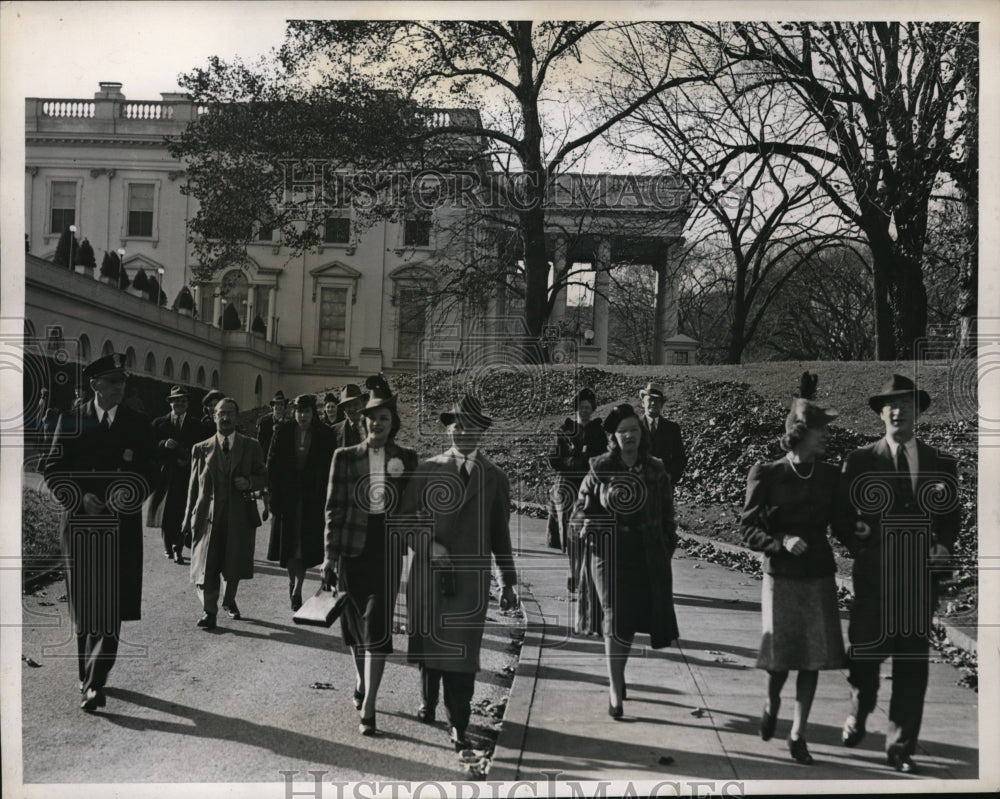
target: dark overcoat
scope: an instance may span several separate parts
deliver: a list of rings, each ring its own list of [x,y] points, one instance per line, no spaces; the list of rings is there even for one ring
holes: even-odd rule
[[[323,549],[327,487],[334,447],[334,438],[330,429],[320,423],[313,423],[310,428],[311,441],[301,470],[296,455],[296,438],[298,423],[280,425],[275,434],[267,458],[267,469],[270,488],[270,508],[272,519],[267,558],[285,567],[294,553],[296,542],[301,542],[301,556],[307,569],[322,563],[324,553]]]
[[[616,532],[627,526],[638,530],[649,583],[650,609],[650,641],[653,648],[663,648],[679,637],[673,602],[671,560],[677,541],[670,479],[660,459],[650,456],[638,462],[638,472],[630,471],[617,453],[609,452],[591,459],[590,469],[581,485],[571,519],[570,534],[582,540],[587,546],[593,566],[589,573],[593,575],[607,623],[616,585],[635,578],[617,560]],[[577,628],[587,628],[588,622],[579,616],[588,609],[578,607]],[[583,597],[588,587],[582,584],[578,591]]]
[[[900,482],[911,478],[897,471],[888,442],[884,439],[850,453],[845,460],[838,490],[838,511],[834,530],[854,555],[853,573],[854,600],[851,608],[848,635],[855,654],[888,655],[895,649],[894,639],[905,637],[927,641],[937,600],[935,574],[927,560],[931,545],[939,543],[951,550],[958,534],[961,521],[956,462],[951,456],[917,441],[918,473],[915,490],[909,492]],[[859,518],[870,526],[872,534],[862,541],[854,535],[854,524]]]
[[[510,504],[509,483],[504,472],[480,452],[476,456],[476,465],[466,484],[460,476],[457,460],[448,453],[421,462],[408,487],[404,507],[418,513],[422,520],[416,537],[407,588],[408,634],[408,660],[439,670],[474,673],[480,669],[480,651],[487,611],[491,570],[491,554],[499,568],[504,586],[515,586],[516,578],[509,529]],[[440,543],[449,553],[451,566],[431,559],[431,541]],[[441,577],[446,570],[451,574],[452,591],[444,592]]]
[[[70,609],[78,629],[97,620],[111,622],[141,619],[142,563],[142,503],[150,493],[156,469],[155,451],[148,417],[120,403],[117,408],[114,422],[107,431],[100,424],[93,400],[59,417],[45,468],[46,484],[63,508],[60,523],[61,550],[65,561]],[[118,489],[124,491],[116,507],[109,507],[105,516],[93,517],[85,515],[82,503],[83,495],[90,492],[105,504]]]
[[[600,418],[590,418],[586,425],[582,426],[573,418],[566,418],[558,430],[548,457],[549,464],[557,473],[552,489],[552,494],[561,535],[565,537],[571,511],[580,485],[588,470],[590,459],[605,452],[607,448],[607,439]]]
[[[658,418],[655,434],[651,433],[645,415],[640,415],[640,424],[650,439],[650,454],[662,461],[674,485],[680,481],[687,464],[687,457],[679,425],[675,422],[663,417]]]
[[[171,420],[171,413],[152,420],[152,433],[157,449],[160,465],[159,474],[147,507],[146,526],[180,531],[186,506],[191,464],[191,447],[205,438],[202,422],[191,413],[186,414],[182,425],[178,428]],[[181,445],[172,451],[164,446],[166,441],[172,438]]]
[[[350,424],[349,419],[345,418],[331,426],[334,432],[336,444],[336,448],[352,447],[361,443],[364,439],[355,426]]]
[[[230,458],[230,467],[228,471],[223,467],[223,455],[216,436],[195,445],[192,449],[192,465],[183,532],[192,534],[192,548],[190,568],[191,582],[197,584],[204,583],[210,543],[214,529],[217,506],[225,505],[227,543],[222,574],[226,580],[252,578],[256,529],[261,522],[256,503],[250,492],[264,488],[267,481],[266,464],[258,441],[235,432]],[[240,475],[250,481],[250,488],[244,491],[235,488],[234,481]]]

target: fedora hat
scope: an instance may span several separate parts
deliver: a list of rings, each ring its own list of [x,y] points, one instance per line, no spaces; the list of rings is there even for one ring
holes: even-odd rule
[[[225,394],[219,390],[215,389],[212,389],[205,394],[202,400],[202,406],[206,408],[212,406],[220,400],[224,398]]]
[[[82,373],[82,379],[88,381],[96,378],[119,374],[127,377],[129,374],[125,366],[126,361],[125,356],[119,353],[112,353],[93,361],[85,367]]]
[[[340,399],[338,403],[338,407],[346,404],[355,399],[360,399],[367,402],[368,397],[357,384],[350,383],[344,386],[340,393]]]
[[[799,397],[792,400],[791,407],[785,421],[785,432],[791,432],[797,424],[803,423],[809,428],[819,428],[840,416],[837,411],[807,399]]]
[[[189,399],[189,394],[182,386],[176,385],[171,387],[170,392],[168,395],[167,400],[180,399]]]
[[[474,395],[466,394],[458,402],[453,404],[451,410],[440,413],[440,421],[445,425],[449,425],[455,422],[460,417],[466,419],[483,428],[489,427],[492,423],[492,419],[483,413],[480,402]]]
[[[639,393],[641,397],[651,396],[665,401],[665,395],[662,386],[653,382],[649,382]]]
[[[272,406],[282,403],[288,402],[282,390],[278,390],[274,395],[272,399],[269,404]]]
[[[389,385],[385,378],[380,375],[368,379],[365,387],[369,389],[368,400],[362,412],[365,413],[380,407],[396,408],[396,396],[392,393]]]
[[[886,400],[894,397],[913,396],[920,412],[924,412],[931,402],[929,394],[922,389],[918,390],[912,380],[902,375],[894,374],[883,385],[881,391],[869,398],[869,405],[875,413],[880,413]]]
[[[295,397],[292,401],[292,406],[296,408],[310,408],[314,410],[316,409],[316,397],[311,394],[302,394]]]

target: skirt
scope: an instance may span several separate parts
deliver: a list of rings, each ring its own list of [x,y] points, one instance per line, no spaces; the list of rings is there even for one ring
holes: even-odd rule
[[[770,671],[812,671],[844,668],[847,664],[841,630],[835,580],[833,575],[818,577],[784,577],[764,573],[762,589],[762,638],[756,667]]]
[[[393,611],[399,587],[402,562],[401,544],[399,537],[387,535],[384,515],[369,514],[364,548],[358,557],[342,558],[338,577],[339,587],[353,600],[341,617],[342,632],[345,644],[360,651],[370,651],[388,654],[393,652],[392,630]]]

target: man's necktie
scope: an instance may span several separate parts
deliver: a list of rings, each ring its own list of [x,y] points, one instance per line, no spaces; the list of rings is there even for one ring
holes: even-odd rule
[[[228,437],[224,437],[223,442],[222,448],[222,452],[227,455],[230,453],[230,447]]]
[[[471,472],[471,467],[466,459],[459,468],[460,475],[462,479],[464,485],[468,485],[469,480]]]
[[[110,429],[109,413],[105,411],[102,416],[100,423],[101,428],[106,431]]]
[[[903,499],[908,503],[914,499],[914,495],[909,465],[904,446],[900,445],[897,449],[896,460],[896,467],[901,476],[901,491]]]

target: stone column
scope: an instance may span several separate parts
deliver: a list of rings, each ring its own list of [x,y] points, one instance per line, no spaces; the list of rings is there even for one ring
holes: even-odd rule
[[[213,301],[213,315],[211,323],[214,326],[221,329],[222,325],[222,299],[220,294],[215,294]]]
[[[594,265],[596,273],[595,278],[594,304],[593,313],[594,345],[599,347],[598,364],[608,364],[608,341],[609,319],[608,301],[606,297],[610,281],[608,273],[611,263],[611,243],[609,238],[601,237],[598,242],[596,257]]]
[[[269,290],[268,310],[269,318],[267,321],[267,338],[269,342],[274,343],[276,332],[276,287],[272,286]]]
[[[558,274],[567,268],[567,241],[564,235],[555,236],[552,264],[554,279],[558,279]],[[567,306],[567,287],[563,287],[557,292],[548,323],[554,325],[565,318]]]

